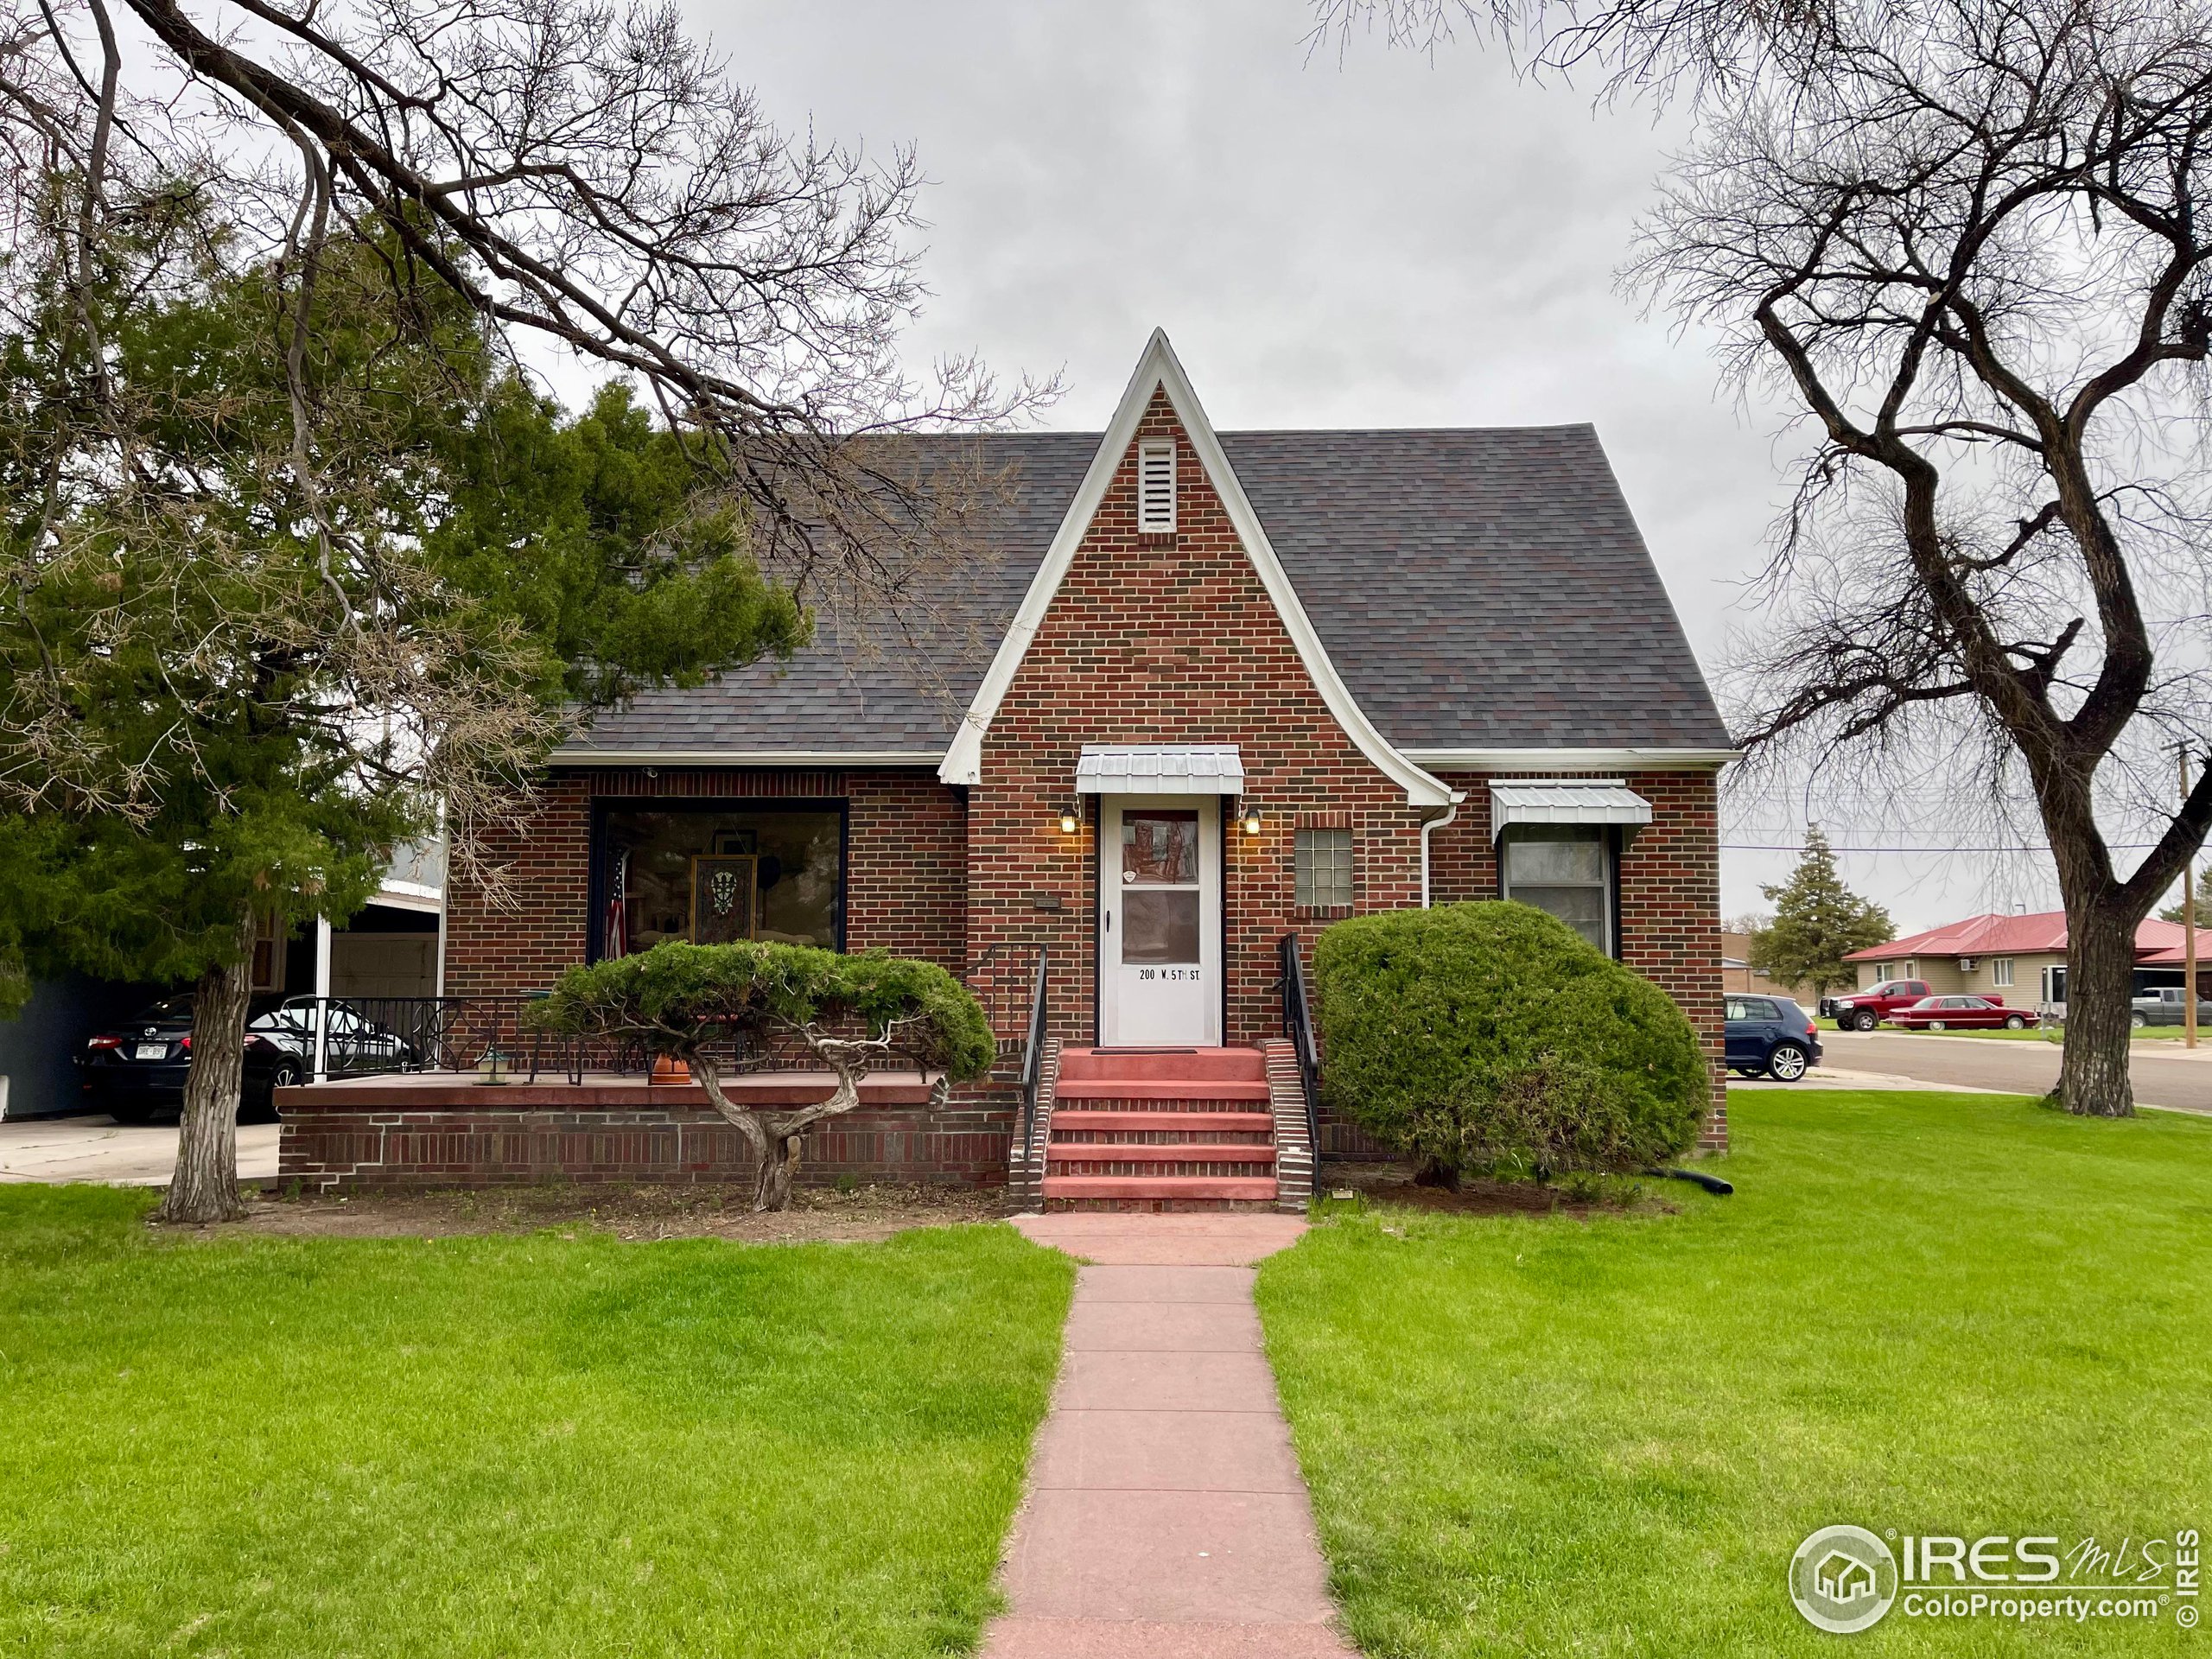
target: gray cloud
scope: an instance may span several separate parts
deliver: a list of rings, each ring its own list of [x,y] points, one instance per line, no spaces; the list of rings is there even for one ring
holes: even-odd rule
[[[1227,427],[1596,423],[1695,647],[1710,668],[1748,618],[1735,603],[1780,498],[1773,410],[1741,410],[1717,385],[1705,347],[1614,291],[1612,277],[1676,131],[1641,109],[1596,111],[1580,92],[1517,83],[1502,55],[1466,41],[1429,60],[1368,41],[1310,57],[1302,41],[1311,13],[1296,0],[1133,4],[842,3],[808,7],[690,0],[693,24],[711,32],[778,119],[835,141],[917,144],[928,175],[925,277],[936,296],[910,340],[916,358],[976,348],[1001,369],[1065,370],[1070,392],[1049,423],[1071,429],[1103,423],[1150,327],[1166,326],[1217,423]],[[2031,861],[1912,859],[1849,858],[1850,876],[1915,925],[1966,910],[2049,898]],[[1724,862],[1726,907],[1746,909],[1790,861],[1784,855],[1730,852]],[[1739,813],[1730,840],[1781,841],[1789,812]]]

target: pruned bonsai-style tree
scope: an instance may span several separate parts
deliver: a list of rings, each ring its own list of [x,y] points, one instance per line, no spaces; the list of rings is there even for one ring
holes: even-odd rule
[[[755,1211],[786,1208],[806,1128],[858,1106],[860,1082],[872,1071],[896,1058],[937,1075],[938,1090],[988,1073],[995,1054],[993,1035],[980,1004],[953,976],[932,963],[874,952],[846,955],[814,947],[744,941],[712,946],[670,942],[639,954],[570,969],[527,1018],[535,1027],[580,1039],[641,1045],[648,1055],[686,1064],[717,1112],[739,1130],[756,1159]],[[732,1102],[714,1046],[735,1039],[749,1046],[780,1037],[797,1039],[837,1081],[823,1101],[787,1110],[768,1110]]]

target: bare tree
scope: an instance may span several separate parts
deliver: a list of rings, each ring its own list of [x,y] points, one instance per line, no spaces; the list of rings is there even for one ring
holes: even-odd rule
[[[533,339],[639,378],[668,418],[753,506],[756,555],[809,599],[814,588],[898,588],[921,522],[938,516],[884,447],[855,441],[918,424],[997,425],[1053,392],[1026,381],[1002,390],[974,359],[943,361],[927,385],[910,378],[899,359],[899,328],[923,298],[908,246],[920,173],[911,150],[878,160],[779,130],[711,49],[685,35],[673,3],[578,0],[209,0],[197,16],[175,0],[14,0],[0,27],[0,124],[19,155],[54,154],[85,181],[83,234],[89,247],[105,232],[109,181],[137,167],[175,172],[181,155],[218,159],[241,177],[234,218],[257,194],[269,198],[260,229],[270,245],[291,245],[334,223],[393,249],[390,276],[398,291],[435,282],[464,296],[503,338]]]
[[[1731,372],[1801,402],[1817,436],[1769,576],[1781,620],[1747,665],[1745,741],[1764,753],[1977,745],[1993,779],[2024,777],[2053,854],[2069,925],[2069,1037],[2059,1090],[2073,1111],[2129,1113],[2127,1027],[2135,928],[2212,828],[2212,785],[2201,782],[2178,811],[2158,810],[2158,745],[2205,732],[2212,696],[2207,680],[2204,365],[2212,338],[2212,10],[2161,0],[1944,0],[1832,48],[1822,79],[1741,100],[1731,115],[1713,114],[1646,232],[1632,277],[1724,335]],[[2114,822],[2151,825],[2150,849],[2124,873],[2111,842]]]
[[[2212,719],[2205,359],[2212,340],[2212,8],[2193,0],[1820,0],[1768,8],[1728,0],[1619,0],[1584,9],[1503,0],[1493,9],[1409,0],[1381,9],[1396,38],[1433,43],[1456,17],[1514,35],[1539,67],[1598,67],[1609,86],[1689,87],[1696,130],[1627,272],[1631,285],[1719,334],[1727,374],[1801,410],[1814,439],[1765,578],[1768,631],[1738,665],[1734,703],[1756,777],[1847,762],[1868,776],[1939,758],[1985,802],[2030,801],[2055,861],[2069,927],[2069,1031],[2059,1093],[2075,1113],[2129,1114],[2127,1019],[2135,928],[2212,827],[2212,779],[2174,808],[2164,745],[2202,745]],[[1325,23],[1377,15],[1357,4],[1324,7]]]

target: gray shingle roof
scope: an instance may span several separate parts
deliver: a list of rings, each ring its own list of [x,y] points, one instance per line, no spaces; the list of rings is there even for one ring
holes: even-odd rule
[[[1592,428],[1580,426],[1512,429],[1222,433],[1221,442],[1339,674],[1374,724],[1400,749],[1726,747],[1727,734]],[[991,556],[939,584],[938,617],[921,643],[927,669],[906,651],[856,650],[830,623],[788,664],[755,664],[700,690],[653,691],[601,716],[573,750],[632,753],[941,753],[1101,442],[1097,433],[916,439],[921,445],[980,445],[988,465],[1011,464],[1013,485],[982,532]]]

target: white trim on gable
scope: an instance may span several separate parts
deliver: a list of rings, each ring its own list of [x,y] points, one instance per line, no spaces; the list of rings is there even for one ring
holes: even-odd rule
[[[982,741],[1131,442],[1155,389],[1165,391],[1315,687],[1337,722],[1366,758],[1406,791],[1410,805],[1438,808],[1451,804],[1453,791],[1390,745],[1358,707],[1329,658],[1162,329],[1154,328],[1103,440],[938,770],[944,783],[970,786],[980,782]]]
[[[1529,747],[1477,749],[1407,749],[1404,753],[1419,765],[1438,770],[1513,772],[1543,772],[1580,769],[1665,771],[1714,769],[1743,758],[1744,751],[1737,748],[1662,747]]]

